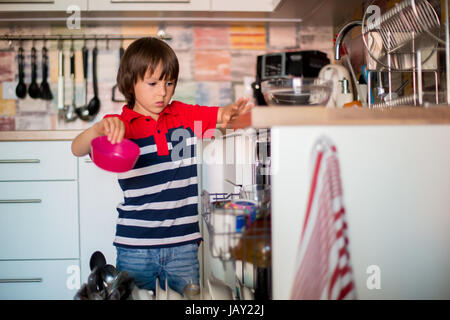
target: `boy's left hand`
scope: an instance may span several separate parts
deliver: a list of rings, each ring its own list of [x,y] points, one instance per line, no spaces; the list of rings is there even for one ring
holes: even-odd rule
[[[229,122],[234,120],[236,117],[249,111],[254,107],[254,103],[247,103],[249,102],[249,98],[240,98],[234,103],[226,106],[219,109],[218,123],[221,123],[221,128],[225,128]]]

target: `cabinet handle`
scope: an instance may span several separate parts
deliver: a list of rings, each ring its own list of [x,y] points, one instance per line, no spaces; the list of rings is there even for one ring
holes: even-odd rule
[[[94,161],[90,160],[92,159],[86,158],[84,160],[85,163],[91,163]]]
[[[0,279],[0,283],[34,283],[41,282],[44,280],[41,278],[12,278],[10,279]]]
[[[0,199],[0,204],[4,204],[19,203],[21,204],[26,203],[40,203],[43,201],[40,199],[3,199],[5,200]]]
[[[21,163],[40,163],[40,160],[38,159],[0,159],[0,164],[4,164]]]

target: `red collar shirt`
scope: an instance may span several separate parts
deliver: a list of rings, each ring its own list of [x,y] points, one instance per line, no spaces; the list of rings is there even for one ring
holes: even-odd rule
[[[114,245],[118,246],[139,248],[164,247],[197,242],[201,239],[198,222],[198,188],[196,151],[195,149],[197,138],[211,137],[216,127],[218,107],[209,107],[185,104],[178,101],[172,101],[160,114],[157,121],[150,117],[140,114],[124,105],[121,115],[106,115],[105,117],[119,117],[125,125],[125,138],[134,141],[140,148],[140,155],[133,169],[129,171],[118,174],[118,181],[124,193],[124,202],[118,205],[118,216]]]

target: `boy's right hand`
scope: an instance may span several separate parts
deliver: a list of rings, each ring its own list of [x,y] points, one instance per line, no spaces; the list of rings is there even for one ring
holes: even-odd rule
[[[122,142],[125,134],[125,126],[123,122],[117,117],[108,117],[103,119],[95,124],[97,133],[100,135],[106,135],[109,141],[113,144]]]

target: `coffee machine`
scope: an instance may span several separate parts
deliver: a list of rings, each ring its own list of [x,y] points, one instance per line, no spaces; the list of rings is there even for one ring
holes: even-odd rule
[[[271,53],[257,56],[256,75],[255,80],[252,84],[253,93],[256,105],[262,106],[267,105],[261,91],[261,82],[265,80],[277,78],[302,77],[314,78],[318,76],[321,69],[331,62],[325,53],[317,50],[311,50],[309,51],[301,51],[285,52]]]

